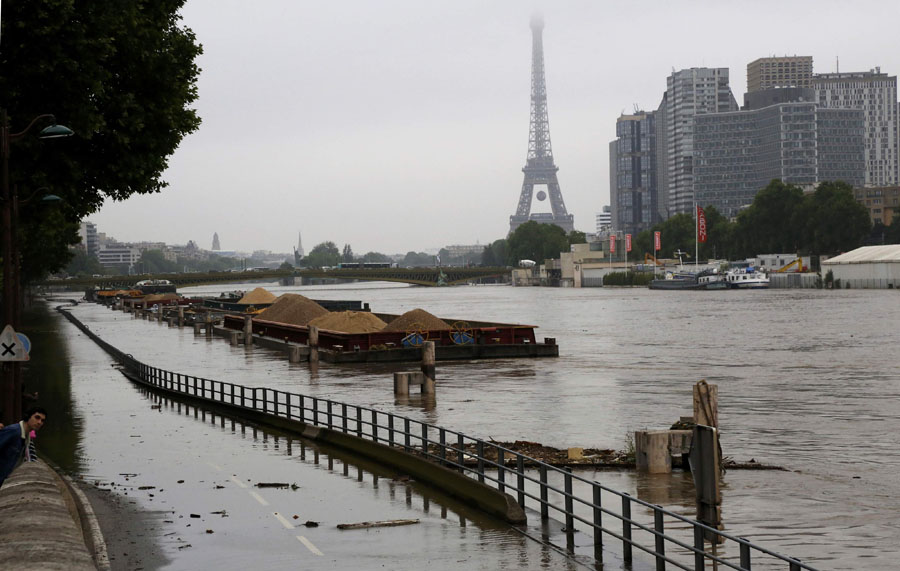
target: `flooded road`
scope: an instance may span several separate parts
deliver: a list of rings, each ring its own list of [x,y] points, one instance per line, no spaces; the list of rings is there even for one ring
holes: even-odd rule
[[[319,299],[360,299],[379,312],[400,313],[419,307],[446,318],[538,324],[537,338],[555,337],[560,346],[559,359],[438,363],[437,403],[432,407],[416,399],[394,401],[391,372],[417,368],[413,365],[341,366],[322,364],[316,374],[273,351],[231,346],[223,340],[194,336],[192,330],[170,328],[95,306],[80,306],[75,314],[105,339],[144,362],[175,371],[241,384],[273,387],[389,410],[484,438],[537,441],[559,447],[625,448],[632,430],[666,428],[691,410],[691,387],[700,378],[719,385],[722,443],[725,456],[783,466],[784,472],[730,471],[725,476],[723,512],[726,530],[825,569],[891,569],[900,555],[900,451],[897,444],[900,427],[900,360],[893,356],[900,314],[898,292],[789,290],[701,292],[662,292],[639,289],[564,289],[487,286],[431,289],[377,284],[326,287],[265,287],[274,293],[295,292]],[[47,440],[79,438],[69,469],[98,476],[99,451],[90,451],[96,430],[120,430],[94,417],[106,407],[119,408],[121,395],[101,404],[78,395],[93,374],[121,384],[117,371],[97,371],[97,354],[80,364],[89,340],[51,319],[66,337],[58,349],[72,360],[72,425],[81,428],[65,436],[45,429]],[[683,476],[641,477],[629,472],[598,472],[592,476],[607,485],[686,514],[693,513],[693,491]],[[137,402],[133,422],[149,413],[148,421],[172,416],[166,407],[150,410],[146,397],[126,383]],[[260,448],[259,441],[234,437],[213,439],[230,451],[229,457]],[[209,429],[191,423],[184,426],[192,449],[211,454],[204,444]],[[145,442],[139,447],[121,432],[122,457],[146,447],[152,459],[163,453],[156,444]],[[216,293],[222,289],[198,288],[181,293]],[[187,549],[169,548],[179,562]],[[203,476],[205,484],[217,478],[212,472]],[[210,459],[229,473],[239,471]],[[539,554],[530,563],[539,568]]]

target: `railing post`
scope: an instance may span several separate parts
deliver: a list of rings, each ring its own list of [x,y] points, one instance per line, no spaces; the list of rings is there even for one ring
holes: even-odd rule
[[[540,508],[542,521],[549,518],[548,499],[548,475],[547,466],[544,464],[540,464],[539,468],[540,484],[540,498],[541,504]]]
[[[497,450],[498,479],[498,489],[501,493],[505,493],[505,484],[504,455],[504,451],[498,447]]]
[[[306,424],[305,399],[304,395],[299,395],[299,404],[300,422]]]
[[[598,483],[594,482],[592,485],[593,499],[593,530],[594,552],[594,557],[598,562],[602,562],[602,513],[601,504],[602,498],[601,493],[602,489]]]
[[[477,470],[478,478],[479,482],[483,483],[485,479],[484,474],[484,443],[482,440],[478,440],[476,444],[476,450]]]
[[[318,397],[312,397],[312,422],[314,426],[319,426],[318,413]]]
[[[446,436],[444,428],[439,428],[439,449],[440,465],[445,467],[446,463]]]
[[[363,417],[362,410],[361,406],[356,406],[356,415],[357,433],[357,437],[362,438],[363,434]]]
[[[422,422],[422,433],[421,440],[423,455],[426,459],[428,455],[428,425]]]
[[[660,506],[654,506],[654,513],[655,544],[656,560],[656,567],[657,571],[665,571],[666,567],[665,554],[665,546],[663,508]]]
[[[393,447],[394,443],[394,416],[392,413],[388,413],[388,439],[389,445]]]
[[[524,509],[525,505],[525,486],[524,463],[524,458],[522,454],[516,454],[517,478],[518,505]]]
[[[332,400],[326,401],[327,417],[327,427],[332,430],[333,424],[333,416]]]
[[[372,424],[371,429],[373,442],[378,443],[377,420],[377,411],[373,409],[371,412],[371,418]]]
[[[693,524],[694,540],[694,565],[695,571],[704,571],[705,567],[705,556],[704,531],[699,524],[695,523]],[[749,567],[744,567],[743,552],[744,544],[741,544],[741,567],[745,569],[749,569]]]
[[[264,388],[262,388],[262,412],[265,414],[267,411],[267,390],[264,386]]]
[[[404,418],[404,450],[409,453],[410,447],[410,421],[408,418]]]
[[[291,393],[285,392],[286,398],[286,415],[288,420],[292,420],[291,397]]]
[[[573,496],[572,498],[573,488],[572,472],[571,468],[565,468],[564,479],[564,485],[565,497],[564,501],[565,507],[565,511],[566,529],[567,537],[571,538],[574,533],[574,517]]]
[[[631,498],[629,494],[623,492],[622,499],[622,522],[623,530],[622,534],[623,538],[623,559],[626,563],[630,563],[632,560],[632,538],[631,515]]]
[[[740,543],[740,564],[742,570],[751,570],[751,552],[749,544],[745,543]],[[700,537],[702,543],[702,529]]]
[[[342,403],[342,429],[343,433],[347,433],[348,428],[347,421],[347,407],[346,403]]]
[[[234,384],[232,382],[231,387],[231,400],[230,404],[234,405],[236,397],[235,392],[236,388]]]
[[[458,469],[460,473],[465,473],[464,443],[464,438],[462,434],[458,432],[457,437],[457,459]]]

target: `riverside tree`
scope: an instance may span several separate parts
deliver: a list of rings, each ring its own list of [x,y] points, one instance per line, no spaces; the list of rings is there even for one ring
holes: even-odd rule
[[[10,185],[15,185],[21,198],[46,192],[60,196],[64,201],[50,211],[35,208],[36,200],[20,208],[20,244],[30,245],[22,260],[23,280],[32,279],[64,266],[70,255],[67,246],[77,241],[77,222],[99,209],[106,199],[124,200],[133,195],[158,192],[168,184],[161,178],[168,160],[184,137],[198,128],[201,121],[191,105],[197,97],[197,79],[200,71],[194,61],[202,52],[193,32],[182,25],[179,12],[185,0],[135,0],[128,2],[77,2],[73,0],[29,0],[25,2],[4,2],[0,43],[3,59],[0,81],[0,106],[8,110],[11,132],[22,131],[38,114],[53,113],[58,122],[74,130],[76,136],[54,141],[40,141],[35,134],[46,124],[40,124],[11,146]]]

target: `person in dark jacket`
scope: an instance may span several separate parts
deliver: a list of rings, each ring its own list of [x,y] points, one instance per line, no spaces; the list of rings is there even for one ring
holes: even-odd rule
[[[40,407],[33,407],[26,412],[23,420],[18,423],[0,428],[0,487],[5,480],[24,458],[27,449],[30,442],[30,432],[39,430],[43,426],[47,415],[46,410]]]

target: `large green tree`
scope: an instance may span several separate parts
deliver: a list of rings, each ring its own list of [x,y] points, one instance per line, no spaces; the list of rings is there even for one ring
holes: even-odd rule
[[[22,259],[23,277],[27,279],[62,266],[70,256],[66,246],[77,241],[74,231],[54,231],[61,223],[70,227],[98,209],[106,199],[123,200],[132,195],[158,192],[167,185],[162,178],[168,159],[185,136],[198,128],[201,120],[191,106],[197,96],[197,78],[200,71],[195,62],[201,51],[193,32],[182,25],[179,11],[186,0],[137,0],[118,2],[71,0],[2,1],[0,106],[8,110],[11,132],[21,131],[38,115],[54,113],[58,122],[76,131],[74,137],[42,142],[35,134],[48,123],[43,120],[11,147],[10,180],[22,197],[46,191],[62,197],[62,221],[34,209],[21,211],[20,243],[31,243],[34,250]]]
[[[541,224],[535,221],[528,221],[518,227],[507,239],[507,260],[510,265],[517,265],[520,260],[527,259],[540,263],[547,259],[559,258],[560,252],[569,252],[569,242],[565,232],[561,227],[551,224]]]
[[[794,253],[802,249],[804,238],[804,213],[803,209],[804,195],[799,187],[775,179],[757,193],[752,205],[738,214],[734,238],[735,255],[739,257],[750,257],[762,253]]]
[[[854,198],[852,186],[842,181],[826,182],[819,183],[815,192],[804,197],[803,214],[803,233],[805,249],[814,254],[836,254],[859,247],[871,231],[871,222],[867,209]]]
[[[303,260],[306,267],[315,268],[319,268],[327,266],[335,266],[342,261],[342,254],[334,242],[326,241],[315,246]]]

